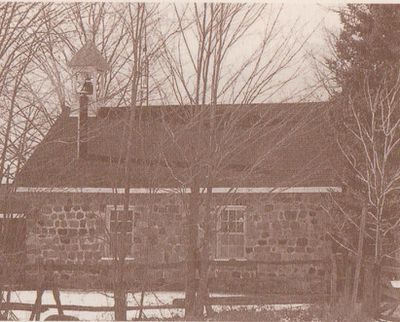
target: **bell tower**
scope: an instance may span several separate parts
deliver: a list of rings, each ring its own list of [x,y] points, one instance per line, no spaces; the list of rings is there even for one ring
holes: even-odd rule
[[[78,116],[79,112],[79,97],[82,93],[83,90],[88,99],[88,116],[93,117],[97,115],[97,109],[100,107],[101,103],[98,96],[98,84],[99,76],[109,69],[109,66],[105,58],[104,58],[96,47],[93,41],[88,41],[72,58],[68,65],[72,69],[74,80],[73,78],[74,93],[76,93],[73,107],[70,114]]]

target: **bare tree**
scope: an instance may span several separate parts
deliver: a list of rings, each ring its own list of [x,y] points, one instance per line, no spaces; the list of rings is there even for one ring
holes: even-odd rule
[[[337,142],[343,160],[344,170],[341,174],[347,192],[345,197],[332,197],[330,207],[326,211],[333,216],[332,238],[351,254],[355,255],[359,262],[368,255],[373,256],[376,272],[376,287],[373,291],[378,301],[380,292],[379,288],[380,268],[385,259],[394,259],[399,250],[398,246],[393,242],[394,234],[398,229],[400,221],[397,204],[400,180],[400,169],[398,163],[398,153],[400,138],[400,126],[399,102],[400,77],[398,71],[393,69],[387,73],[376,89],[371,89],[367,74],[364,79],[362,93],[355,96],[346,97],[347,103],[342,102],[341,107],[346,106],[346,118],[341,125],[336,137]],[[353,301],[357,299],[358,285],[354,283],[353,294]],[[355,243],[354,236],[358,236],[358,248],[354,248]],[[357,265],[355,273],[357,277],[362,266]]]
[[[301,56],[304,41],[295,41],[292,33],[286,36],[279,31],[281,8],[271,7],[265,5],[219,4],[193,4],[195,5],[174,6],[175,18],[178,24],[178,32],[170,43],[175,43],[174,48],[170,45],[163,48],[160,66],[171,88],[159,87],[160,95],[164,102],[176,102],[183,107],[175,115],[185,124],[179,128],[165,122],[164,129],[175,147],[176,153],[188,167],[180,173],[171,165],[171,172],[183,186],[190,188],[190,194],[187,200],[187,256],[186,309],[185,313],[187,318],[198,318],[202,316],[207,292],[207,277],[210,248],[209,241],[211,233],[211,198],[213,185],[218,185],[218,179],[225,175],[234,188],[264,166],[274,150],[296,132],[296,126],[291,133],[278,133],[294,115],[290,115],[278,110],[264,110],[250,103],[265,102],[296,77],[298,70],[295,66]],[[201,202],[200,189],[202,185],[207,188],[206,208],[208,209],[205,228],[206,237],[202,249],[202,268],[200,284],[200,293],[196,296],[196,283],[195,278],[199,260],[197,252],[198,228]],[[263,146],[259,155],[236,172],[226,166],[245,152],[247,147],[254,144]],[[240,50],[241,60],[236,55],[239,45],[249,38],[252,27],[261,25],[265,27],[255,42],[260,45],[245,54]],[[263,138],[276,134],[277,139],[272,146],[266,147]],[[182,143],[188,132],[197,133],[190,136],[193,140],[190,147]],[[278,125],[271,130],[269,123],[283,116]],[[167,152],[164,157],[167,164],[172,161]],[[230,107],[218,108],[221,103],[234,105]],[[290,27],[291,32],[296,31],[297,23]]]
[[[146,32],[155,10],[142,3],[135,4],[127,4],[123,7],[127,12],[121,15],[127,31],[129,35],[129,45],[131,46],[133,63],[131,70],[131,76],[129,77],[130,95],[131,95],[127,118],[125,125],[125,140],[126,147],[124,147],[125,154],[124,157],[124,212],[127,219],[129,217],[130,191],[132,178],[131,177],[131,157],[134,153],[133,139],[136,110],[144,103],[142,90],[143,72],[148,70],[148,61]],[[126,320],[126,291],[124,281],[124,264],[127,253],[127,249],[123,246],[126,239],[124,234],[118,234],[117,239],[118,251],[116,255],[116,283],[114,292],[115,308],[115,318],[118,320]],[[119,242],[118,238],[122,239]]]
[[[23,158],[19,157],[25,152],[22,148],[32,132],[29,130],[37,130],[38,126],[34,121],[31,114],[33,106],[32,102],[29,103],[24,96],[26,93],[25,86],[28,79],[27,75],[31,73],[33,64],[31,64],[38,50],[40,42],[42,38],[42,25],[45,21],[43,11],[46,6],[41,4],[7,3],[3,3],[0,7],[1,18],[0,45],[0,59],[2,63],[0,70],[1,115],[0,124],[0,131],[1,135],[0,140],[2,148],[0,158],[0,183],[4,178],[4,172],[11,162],[13,174]]]

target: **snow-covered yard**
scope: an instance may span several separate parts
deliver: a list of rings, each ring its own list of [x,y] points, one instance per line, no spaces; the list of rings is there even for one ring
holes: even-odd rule
[[[112,307],[114,303],[112,293],[90,292],[61,290],[61,304],[66,305],[108,306]],[[144,300],[144,305],[155,305],[172,304],[173,299],[180,298],[184,298],[184,292],[146,292]],[[64,311],[65,314],[76,316],[81,320],[114,320],[114,315],[112,311],[106,312]],[[144,311],[143,317],[157,319],[170,318],[176,316],[183,316],[183,309],[150,309]],[[36,297],[36,291],[14,291],[11,296],[11,302],[29,303],[34,304]],[[307,309],[310,305],[302,304],[291,304],[289,305],[239,306],[235,306],[235,308],[253,308],[257,310],[267,309],[276,310],[294,308],[301,309]],[[128,294],[128,305],[132,306],[140,304],[141,293]],[[42,300],[42,304],[55,304],[52,292],[47,290],[43,295]],[[21,320],[29,320],[30,311],[13,311],[16,316]],[[50,315],[57,314],[57,309],[49,309],[41,314],[41,321]],[[138,315],[138,311],[128,311],[128,319],[135,319]],[[213,307],[217,312],[227,308],[227,306],[215,306]],[[225,294],[211,294],[211,296],[228,296]]]

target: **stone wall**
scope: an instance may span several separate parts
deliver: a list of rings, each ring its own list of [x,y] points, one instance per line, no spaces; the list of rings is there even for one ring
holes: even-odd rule
[[[245,247],[246,259],[258,262],[255,266],[248,265],[216,268],[213,273],[214,282],[220,289],[236,287],[238,289],[270,290],[277,290],[289,293],[306,291],[311,292],[317,292],[326,287],[326,280],[329,273],[327,265],[318,263],[312,264],[284,265],[271,265],[262,262],[273,262],[299,260],[315,260],[328,259],[331,249],[326,234],[326,221],[320,205],[321,201],[319,195],[282,194],[270,196],[247,196],[242,203],[247,205],[246,210],[246,218],[245,233],[246,243]],[[236,281],[232,284],[232,279]]]
[[[103,225],[97,211],[91,210],[88,206],[74,205],[47,205],[41,209],[39,214],[28,226],[28,233],[27,244],[31,247],[28,247],[28,263],[34,263],[39,258],[61,262],[69,263],[98,261],[101,257],[101,245],[98,239],[101,233],[99,228]]]
[[[331,244],[326,240],[324,215],[319,207],[320,197],[314,194],[291,194],[255,195],[228,196],[216,196],[213,205],[241,204],[246,206],[245,217],[245,259],[259,262],[250,264],[231,263],[213,266],[210,275],[210,284],[214,289],[236,291],[245,289],[270,291],[286,289],[287,293],[308,290],[317,291],[323,288],[327,273],[326,267],[320,264],[294,265],[268,265],[262,261],[313,260],[328,258]],[[27,245],[27,258],[29,263],[34,264],[41,261],[52,261],[57,263],[98,265],[99,267],[112,264],[103,259],[105,252],[105,221],[106,205],[123,204],[123,195],[87,194],[42,194],[26,195],[31,200],[35,210],[28,219]],[[170,195],[139,195],[132,197],[131,202],[135,207],[136,214],[133,244],[135,262],[172,264],[183,261],[185,252],[184,229],[185,215],[179,195]],[[127,279],[135,288],[146,275],[147,287],[170,288],[183,288],[184,264],[177,268],[150,270],[136,267],[128,269]],[[66,287],[82,287],[98,288],[109,287],[112,283],[112,273],[94,269],[95,271],[83,273],[68,271],[57,274],[57,282]],[[34,279],[38,272],[28,272],[29,276]],[[212,246],[213,257],[216,253],[215,239]]]

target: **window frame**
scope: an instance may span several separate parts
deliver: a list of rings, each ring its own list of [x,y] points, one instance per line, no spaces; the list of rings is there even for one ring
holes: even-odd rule
[[[226,205],[218,207],[217,214],[217,223],[216,242],[216,246],[215,259],[218,261],[227,261],[232,260],[243,261],[247,260],[245,255],[246,239],[246,206],[240,205]],[[228,253],[228,257],[222,256],[222,241],[220,237],[224,235],[239,235],[243,236],[243,253],[242,251],[243,256],[240,257],[236,256],[232,256]],[[243,213],[243,232],[222,232],[222,213],[227,210],[239,211]],[[232,244],[228,244],[228,250],[230,245]],[[228,222],[229,224],[229,219]]]
[[[108,232],[110,240],[106,240],[104,244],[103,257],[102,255],[101,260],[106,261],[111,261],[115,259],[113,256],[111,256],[110,244],[112,236],[111,229],[111,211],[115,211],[119,212],[124,211],[124,206],[120,204],[116,205],[106,205],[105,210],[105,220],[106,228]],[[129,205],[129,211],[132,211],[132,230],[130,231],[131,235],[131,249],[130,253],[132,253],[132,248],[134,244],[133,242],[134,234],[134,230],[136,219],[135,211],[137,207],[134,205]],[[135,258],[130,254],[125,257],[125,260],[129,261],[133,261]]]

